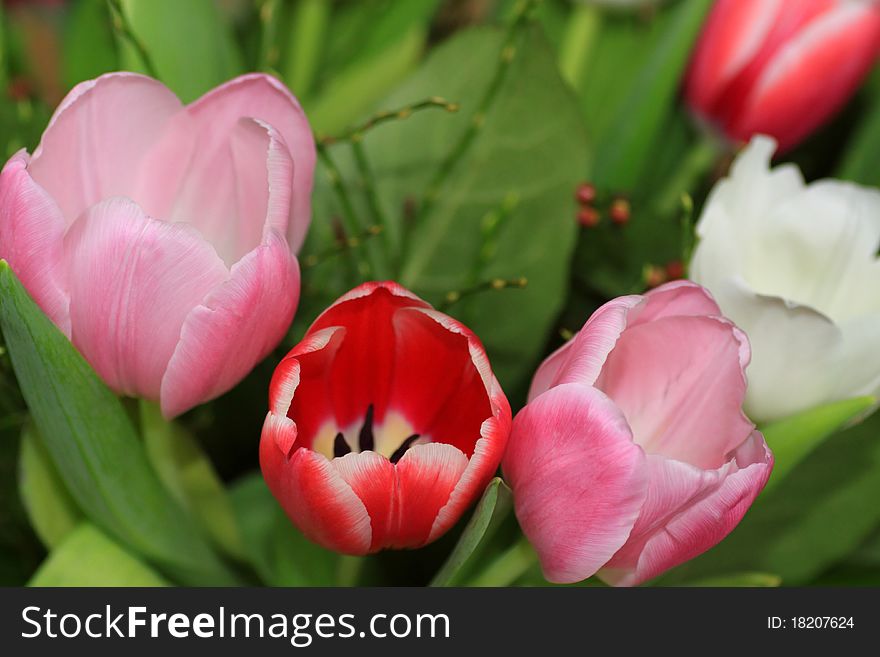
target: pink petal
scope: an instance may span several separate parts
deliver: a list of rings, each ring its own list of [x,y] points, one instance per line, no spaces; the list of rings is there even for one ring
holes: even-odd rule
[[[0,174],[0,259],[6,260],[34,300],[61,330],[69,336],[71,327],[68,312],[69,297],[65,289],[63,259],[63,238],[65,230],[65,220],[52,198],[32,180],[27,170],[28,154],[23,150],[15,154],[7,163]]]
[[[207,93],[187,108],[197,130],[197,144],[192,165],[194,172],[185,184],[184,195],[187,201],[178,212],[186,212],[185,208],[197,209],[205,203],[211,204],[218,191],[218,175],[221,180],[229,178],[236,154],[229,156],[229,137],[243,116],[258,119],[276,130],[289,150],[293,162],[292,199],[286,233],[291,249],[295,252],[299,250],[311,219],[311,194],[315,161],[315,146],[310,126],[298,102],[281,82],[267,75],[255,73],[236,78]],[[187,217],[193,221],[200,221],[195,215]],[[243,157],[241,165],[246,166],[248,159]]]
[[[447,504],[453,491],[468,466],[468,458],[457,448],[449,444],[429,443],[414,446],[405,453],[396,466],[398,478],[398,505],[395,511],[397,527],[393,529],[387,545],[391,547],[421,547],[443,532],[434,533],[435,522],[440,512]]]
[[[599,574],[602,579],[612,584],[631,586],[652,578],[673,567],[697,556],[722,540],[738,523],[766,483],[772,470],[773,458],[761,434],[755,431],[733,454],[729,461],[716,470],[703,470],[684,463],[652,454],[648,459],[650,481],[644,507],[628,541]]]
[[[280,342],[290,325],[298,302],[300,283],[298,264],[282,235],[271,230],[264,243],[233,266],[230,277],[193,305],[180,330],[180,338],[161,381],[161,403],[165,417],[173,417],[198,404],[228,391]]]
[[[71,227],[65,238],[65,259],[69,284],[72,341],[106,382],[117,391],[127,395],[158,399],[163,375],[180,336],[182,326],[187,315],[209,292],[227,278],[228,271],[211,247],[189,226],[156,221],[145,215],[137,205],[126,199],[114,198],[93,206]],[[198,377],[198,367],[189,373]]]
[[[677,280],[657,287],[645,294],[646,303],[639,307],[638,311],[630,316],[629,326],[647,323],[663,317],[682,316],[721,316],[721,311],[714,299],[706,288],[687,280]]]
[[[304,448],[296,449],[288,459],[273,440],[264,435],[260,444],[260,464],[265,479],[271,491],[293,523],[310,539],[329,549],[349,554],[360,555],[369,552],[371,538],[370,518],[365,506],[339,472],[325,456]]]
[[[780,151],[787,150],[823,123],[846,102],[872,67],[880,50],[880,5],[870,2],[843,2],[811,21],[795,36],[778,49],[764,67],[753,85],[743,108],[730,126],[731,135],[743,140],[756,133],[769,134],[778,139]]]
[[[181,110],[181,103],[174,94],[158,81],[134,73],[111,73],[77,85],[60,104],[46,129],[29,165],[29,171],[34,180],[53,197],[69,225],[90,206],[113,196],[137,198],[136,190],[140,166],[145,156],[159,139],[171,117]]]
[[[585,385],[592,385],[598,377],[606,358],[627,326],[631,311],[644,301],[643,297],[634,295],[616,298],[600,307],[589,319],[577,335],[543,362],[534,376],[529,393],[529,401],[548,389],[564,383],[577,383]]]
[[[513,490],[517,518],[523,531],[537,551],[545,576],[552,582],[569,583],[590,577],[624,545],[638,516],[646,494],[648,482],[644,451],[634,443],[625,418],[612,401],[594,387],[564,383],[534,398],[515,418],[509,446],[503,462],[503,470]]]
[[[743,367],[749,356],[745,335],[720,317],[664,317],[629,329],[621,336],[606,362],[596,386],[614,400],[626,417],[636,441],[649,453],[656,453],[704,468],[718,468],[723,462],[724,456],[738,445],[754,426],[743,414],[741,409],[747,387]]]

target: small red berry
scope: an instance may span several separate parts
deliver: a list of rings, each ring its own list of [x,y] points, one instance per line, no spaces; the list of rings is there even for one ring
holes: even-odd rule
[[[666,272],[661,268],[651,265],[647,265],[643,272],[643,276],[645,283],[648,288],[654,288],[666,282],[667,278]]]
[[[599,212],[594,207],[585,207],[578,211],[577,218],[578,222],[583,226],[587,228],[594,228],[599,224],[600,218]]]
[[[675,280],[683,278],[685,273],[684,266],[680,260],[673,260],[666,264],[665,270],[668,280]]]
[[[595,186],[589,183],[585,182],[578,185],[576,192],[576,200],[582,205],[589,205],[595,201],[597,194]]]
[[[618,198],[613,201],[609,210],[609,216],[614,223],[618,225],[624,225],[630,220],[631,212],[630,202],[622,198]]]

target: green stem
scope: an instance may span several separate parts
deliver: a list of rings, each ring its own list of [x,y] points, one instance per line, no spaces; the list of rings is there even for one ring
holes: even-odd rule
[[[600,8],[592,4],[580,3],[575,5],[568,20],[560,49],[559,64],[563,78],[576,90],[580,90],[586,68],[595,45],[596,38],[600,30],[602,19],[602,13]]]
[[[533,11],[540,0],[523,0],[508,30],[500,53],[498,65],[491,81],[478,106],[467,128],[440,165],[427,188],[414,224],[418,225],[431,211],[436,201],[440,196],[443,186],[451,173],[470,148],[484,124],[486,116],[498,93],[516,55],[516,43],[523,27],[532,20]]]
[[[303,257],[301,263],[304,270],[315,267],[335,256],[343,254],[353,249],[361,247],[365,241],[381,233],[383,229],[379,226],[373,224],[357,236],[350,237],[344,242],[335,244],[329,248],[317,254],[310,254]]]
[[[475,587],[498,587],[511,586],[531,568],[537,561],[537,554],[523,535],[516,542],[500,555],[483,570],[481,574],[472,580],[469,585]]]
[[[325,145],[330,145],[338,142],[347,141],[352,142],[361,140],[366,132],[384,123],[397,120],[405,120],[415,113],[426,109],[437,108],[453,113],[459,111],[459,105],[437,96],[428,98],[394,110],[384,110],[376,113],[363,123],[357,126],[348,129],[338,136],[324,136],[319,139]]]
[[[130,44],[137,52],[147,74],[155,79],[159,79],[158,72],[150,55],[141,39],[135,33],[127,17],[124,9],[121,0],[107,0],[111,14],[114,28],[120,36],[127,40]]]
[[[390,277],[390,270],[397,267],[397,258],[393,258],[392,251],[393,251],[388,230],[389,223],[382,208],[381,201],[378,194],[376,181],[367,157],[362,141],[358,139],[351,142],[351,146],[359,173],[369,209],[377,226],[379,227],[381,235],[382,257],[377,259],[381,264],[381,269],[377,271],[378,277],[383,279]],[[369,244],[366,248],[371,248]]]
[[[299,0],[296,9],[292,14],[289,54],[286,66],[287,79],[293,91],[301,98],[306,97],[310,92],[318,66],[325,38],[331,3],[326,0]]]
[[[348,238],[361,234],[363,229],[359,221],[347,189],[344,183],[341,172],[329,154],[327,148],[321,141],[317,139],[317,155],[327,173],[342,210],[341,217]],[[372,277],[373,268],[369,260],[359,258],[357,263],[358,273],[363,277],[368,279]]]
[[[679,168],[674,172],[665,186],[665,190],[656,201],[656,209],[660,215],[668,215],[675,211],[680,204],[683,195],[691,193],[700,180],[710,171],[715,164],[719,155],[723,152],[723,146],[718,140],[710,135],[700,137],[691,147],[685,156]]]
[[[280,9],[280,0],[263,0],[259,13],[261,26],[260,47],[260,57],[259,68],[264,71],[275,71],[280,55],[280,50],[277,41],[277,33],[278,16]]]
[[[366,557],[359,557],[344,555],[340,555],[337,568],[337,586],[342,587],[352,587],[357,585],[359,579],[366,561]]]
[[[495,278],[481,282],[463,290],[453,290],[446,293],[442,302],[437,308],[442,311],[447,311],[450,307],[464,299],[481,292],[492,290],[501,290],[510,288],[517,289],[522,289],[527,286],[528,280],[524,277],[518,277],[520,278],[508,279]]]

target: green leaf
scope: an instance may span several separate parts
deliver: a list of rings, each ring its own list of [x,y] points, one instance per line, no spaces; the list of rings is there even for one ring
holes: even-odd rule
[[[243,71],[241,59],[229,27],[224,21],[221,13],[213,0],[122,0],[123,10],[135,34],[143,44],[157,70],[158,77],[185,102],[190,102],[209,90]],[[137,51],[123,37],[121,53],[124,67],[131,70],[147,72]]]
[[[469,326],[486,344],[494,370],[510,396],[518,386],[522,389],[543,349],[545,338],[564,301],[567,289],[569,261],[575,238],[573,191],[585,167],[586,143],[575,99],[558,74],[553,54],[538,30],[526,30],[517,43],[513,58],[484,114],[477,111],[497,70],[505,36],[500,30],[480,29],[460,33],[432,52],[420,70],[380,106],[392,109],[438,95],[461,104],[457,115],[436,110],[417,113],[404,121],[389,122],[366,136],[364,142],[378,185],[383,209],[390,222],[388,235],[393,248],[402,251],[401,282],[434,302],[441,302],[448,291],[464,289],[492,278],[528,278],[528,286],[522,290],[485,292],[455,304],[446,310]],[[410,239],[403,239],[405,208],[428,191],[437,170],[476,121],[478,128],[449,169],[430,212],[417,219]],[[319,174],[315,216],[332,216],[336,211],[324,177]],[[486,239],[488,221],[501,213],[503,218],[492,231],[491,241]],[[315,231],[323,231],[328,244],[332,238],[329,223],[316,222]],[[332,155],[345,153],[341,145]]]
[[[875,415],[825,441],[773,489],[758,498],[738,527],[714,549],[660,578],[663,584],[685,582],[703,578],[742,572],[764,572],[779,575],[786,586],[803,585],[854,551],[880,524],[880,442],[880,415]]]
[[[156,403],[142,402],[140,407],[142,432],[148,458],[168,490],[183,507],[187,509],[208,538],[226,554],[239,559],[244,559],[244,549],[232,507],[222,483],[209,460],[195,439],[178,424],[164,420]]]
[[[468,569],[479,556],[481,550],[491,538],[511,509],[512,503],[511,491],[501,478],[496,477],[491,481],[474,511],[458,542],[442,567],[432,580],[431,586],[441,587],[458,585],[462,583]]]
[[[774,588],[780,586],[782,579],[777,575],[759,572],[746,572],[742,573],[712,577],[692,582],[688,582],[685,586],[696,587],[747,587],[751,588],[758,587],[764,588],[765,587]]]
[[[20,494],[28,515],[32,527],[44,545],[49,549],[58,545],[64,537],[80,523],[83,516],[61,479],[39,435],[31,424],[26,424],[22,432],[18,482]]]
[[[272,495],[259,472],[243,478],[230,489],[230,496],[249,561],[265,583],[274,586],[331,586],[335,584],[339,555],[308,541],[290,522]]]
[[[863,117],[847,143],[843,159],[839,167],[837,177],[867,185],[880,186],[880,74],[875,74],[873,81],[871,99],[870,104],[862,115]]]
[[[34,587],[104,586],[109,587],[150,587],[169,586],[167,582],[148,566],[92,525],[83,523],[68,534],[65,538],[49,555],[27,585]]]
[[[803,412],[794,416],[777,421],[761,428],[767,442],[774,454],[775,463],[771,477],[765,490],[774,487],[786,476],[810,453],[821,443],[845,426],[857,420],[876,405],[877,401],[874,397],[866,396],[829,403]]]
[[[0,322],[20,388],[49,454],[68,490],[90,521],[119,542],[150,560],[186,584],[230,584],[233,578],[209,547],[192,521],[164,488],[149,464],[143,446],[121,404],[66,338],[32,301],[5,261],[0,261]]]

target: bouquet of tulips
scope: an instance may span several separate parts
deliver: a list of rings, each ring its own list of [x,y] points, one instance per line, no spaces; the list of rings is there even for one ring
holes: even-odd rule
[[[880,416],[872,416],[880,386],[880,139],[880,3],[875,0],[439,1],[412,2],[59,0],[4,3],[0,49],[0,142],[7,160],[0,176],[0,465],[0,560],[3,583],[42,585],[615,585],[880,584]]]

